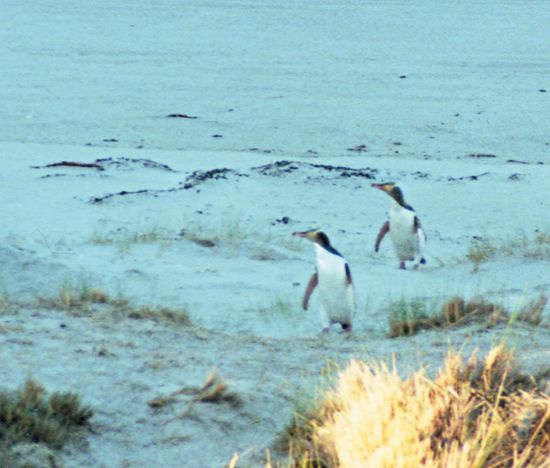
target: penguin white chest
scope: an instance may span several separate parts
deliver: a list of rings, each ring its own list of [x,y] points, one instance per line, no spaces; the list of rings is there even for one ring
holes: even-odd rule
[[[397,204],[393,204],[389,211],[390,229],[390,235],[397,255],[400,260],[413,260],[414,257],[419,247],[418,237],[415,231],[415,213],[412,211]]]
[[[317,260],[318,287],[321,305],[321,311],[322,315],[326,315],[329,321],[345,323],[349,323],[354,312],[354,299],[353,286],[348,279],[346,271],[346,263],[345,259],[338,255],[334,254],[315,244]]]

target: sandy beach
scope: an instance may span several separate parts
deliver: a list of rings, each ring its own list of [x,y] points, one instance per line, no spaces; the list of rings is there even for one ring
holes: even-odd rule
[[[146,466],[185,467],[226,466],[237,452],[240,466],[259,466],[294,413],[321,390],[337,367],[353,358],[393,364],[403,376],[423,366],[435,373],[449,349],[484,352],[503,338],[516,352],[519,367],[526,373],[546,372],[550,361],[550,312],[546,306],[539,326],[515,320],[475,323],[390,339],[390,321],[396,302],[421,303],[433,311],[451,298],[483,299],[503,306],[513,316],[550,289],[550,128],[548,96],[550,7],[544,2],[467,3],[445,7],[434,2],[273,2],[218,0],[211,2],[137,2],[121,7],[94,0],[78,6],[68,2],[6,2],[0,22],[1,55],[6,65],[0,77],[0,220],[0,382],[3,389],[16,389],[31,377],[51,391],[74,391],[94,412],[89,433],[56,455],[65,466],[122,467]],[[350,265],[356,290],[357,311],[351,335],[334,327],[328,335],[320,335],[319,296],[314,292],[308,312],[301,309],[302,295],[316,264],[313,245],[291,233],[321,227]],[[418,214],[428,238],[425,264],[417,270],[400,270],[389,238],[374,252],[376,233],[386,218],[390,200],[370,183],[396,181]],[[192,397],[214,371],[222,378],[233,398],[212,403]],[[72,304],[65,298],[99,290],[104,299]],[[172,403],[156,407],[150,401],[186,388]]]

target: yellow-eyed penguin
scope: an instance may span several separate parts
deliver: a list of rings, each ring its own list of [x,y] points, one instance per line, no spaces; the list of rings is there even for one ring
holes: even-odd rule
[[[389,232],[393,243],[396,254],[400,262],[398,267],[405,270],[405,261],[413,261],[413,268],[418,268],[419,264],[427,263],[423,256],[423,252],[426,241],[426,237],[416,213],[412,207],[405,203],[404,197],[401,189],[393,182],[379,184],[374,183],[370,186],[379,189],[390,195],[393,201],[388,214],[389,218],[382,226],[376,239],[375,246],[375,251],[378,252],[380,244],[386,234]]]
[[[303,232],[293,232],[294,236],[308,239],[314,243],[316,254],[316,271],[309,280],[302,303],[303,309],[307,310],[310,297],[316,286],[319,286],[320,304],[320,311],[323,333],[329,333],[331,324],[339,323],[344,331],[348,332],[352,331],[352,318],[355,313],[355,298],[351,272],[348,264],[339,252],[331,246],[328,236],[317,228]]]

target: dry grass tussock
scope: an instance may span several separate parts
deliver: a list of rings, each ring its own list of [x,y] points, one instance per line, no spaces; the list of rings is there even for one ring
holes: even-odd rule
[[[166,307],[157,307],[147,306],[137,307],[131,304],[128,300],[121,297],[112,297],[108,294],[96,288],[91,287],[85,283],[77,284],[66,282],[60,289],[56,297],[41,297],[37,300],[42,307],[65,310],[75,316],[97,316],[102,312],[108,316],[115,317],[125,317],[135,319],[145,319],[181,325],[191,325],[191,320],[188,313],[184,308],[178,309],[173,309]]]
[[[389,336],[393,338],[400,336],[406,336],[413,335],[422,330],[448,328],[466,325],[476,321],[481,323],[487,328],[517,320],[536,326],[540,325],[542,321],[542,315],[548,300],[544,293],[535,299],[526,304],[521,310],[514,312],[507,311],[502,305],[492,303],[481,297],[475,298],[468,302],[460,297],[454,297],[442,305],[439,310],[434,307],[429,307],[425,302],[417,300],[411,301],[400,300],[389,305]]]
[[[81,405],[78,396],[72,393],[53,393],[47,397],[44,387],[29,379],[20,390],[13,392],[0,391],[0,455],[4,454],[11,447],[22,442],[37,443],[42,443],[54,449],[59,449],[65,444],[76,428],[85,426],[92,415],[92,410]]]
[[[539,390],[535,379],[521,376],[513,371],[513,356],[502,345],[492,349],[481,363],[474,354],[466,363],[459,354],[448,353],[442,368],[432,381],[422,369],[404,380],[395,370],[380,364],[372,365],[353,360],[340,375],[335,390],[329,392],[306,422],[299,422],[299,426],[308,429],[298,431],[286,442],[290,458],[289,466],[312,467],[419,467],[503,467],[550,466],[550,396]]]

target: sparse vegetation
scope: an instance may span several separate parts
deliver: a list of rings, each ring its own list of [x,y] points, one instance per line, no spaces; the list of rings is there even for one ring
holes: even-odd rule
[[[292,301],[279,298],[273,298],[269,304],[261,306],[258,310],[260,315],[266,320],[275,319],[288,319],[296,315],[296,304],[299,304],[299,300]]]
[[[461,355],[449,353],[442,368],[432,380],[423,368],[404,380],[396,371],[381,364],[372,364],[353,360],[340,375],[335,389],[326,393],[313,412],[304,414],[297,431],[286,434],[286,448],[290,461],[283,466],[317,467],[351,466],[402,467],[431,466],[435,467],[492,466],[522,467],[529,466],[547,466],[550,452],[550,397],[538,388],[537,379],[521,375],[514,370],[512,355],[502,345],[492,349],[481,363],[474,354],[465,364]]]
[[[183,309],[176,310],[165,307],[153,307],[145,306],[143,307],[134,307],[128,308],[126,312],[128,317],[134,319],[147,319],[155,321],[160,321],[183,325],[192,325],[187,311]]]
[[[183,228],[180,234],[183,238],[202,246],[209,248],[221,246],[226,246],[230,248],[238,248],[246,244],[251,244],[254,248],[252,254],[253,258],[259,260],[270,260],[277,256],[276,252],[272,248],[258,247],[258,243],[273,246],[277,246],[292,251],[304,251],[303,243],[299,242],[288,233],[288,235],[278,235],[268,231],[259,232],[257,231],[249,231],[244,228],[244,223],[237,220],[232,220],[219,223],[214,226],[199,224],[192,224]]]
[[[252,248],[251,258],[262,261],[277,259],[280,255],[273,248],[260,244],[268,244],[292,251],[303,251],[304,245],[289,235],[276,235],[269,231],[265,232],[249,231],[244,228],[244,223],[237,219],[233,219],[212,224],[199,223],[195,222],[187,225],[178,232],[156,227],[152,227],[141,232],[131,232],[122,228],[106,233],[94,233],[89,242],[94,245],[108,245],[115,246],[121,254],[128,254],[134,245],[160,243],[161,248],[165,248],[178,241],[186,240],[205,248],[226,247],[234,250],[248,243]]]
[[[401,336],[409,336],[417,333],[421,330],[447,328],[469,324],[475,321],[480,322],[486,327],[491,327],[501,323],[507,323],[514,320],[522,321],[536,326],[541,324],[543,311],[548,299],[546,295],[542,294],[536,299],[531,301],[519,311],[509,312],[501,305],[492,303],[482,298],[475,298],[467,303],[462,297],[455,297],[447,301],[439,308],[426,306],[424,302],[417,300],[410,301],[400,300],[389,305],[389,336],[393,338]]]
[[[167,395],[161,395],[149,401],[148,404],[151,408],[158,409],[181,401],[181,397],[189,397],[184,410],[179,417],[186,417],[191,411],[194,404],[199,402],[210,403],[226,403],[233,407],[239,407],[242,403],[240,397],[235,393],[229,389],[226,383],[216,371],[212,371],[208,375],[204,384],[200,387],[184,387]]]
[[[241,223],[235,221],[231,222],[225,221],[214,226],[203,224],[191,224],[185,227],[180,233],[182,238],[195,243],[203,247],[209,248],[218,246],[222,243],[229,246],[237,246],[241,244],[243,240],[250,236],[250,233],[244,231]]]
[[[0,295],[0,312],[2,312],[6,311],[10,308],[11,304],[10,296],[8,292],[5,289]]]
[[[278,452],[288,454],[290,460],[296,461],[297,463],[290,462],[287,466],[310,466],[309,463],[320,459],[317,446],[313,442],[316,430],[329,415],[330,407],[324,403],[323,396],[319,395],[308,400],[303,400],[297,401],[293,412],[292,421],[286,426],[281,435],[277,438],[274,449]]]
[[[289,453],[291,460],[294,454],[298,454],[311,453],[315,451],[315,447],[311,443],[315,428],[323,421],[325,416],[323,403],[327,393],[333,386],[337,384],[338,375],[342,369],[336,362],[326,362],[321,371],[322,379],[320,385],[313,389],[309,388],[300,388],[297,392],[295,397],[293,413],[291,422],[286,426],[281,434],[277,437],[274,449],[278,452]]]
[[[538,298],[530,301],[516,314],[518,320],[528,323],[535,326],[540,325],[542,321],[542,314],[545,308],[548,301],[548,297],[544,294],[540,294]]]
[[[120,253],[126,254],[130,252],[132,245],[141,244],[145,244],[160,243],[165,244],[180,240],[180,236],[174,232],[156,227],[152,227],[140,232],[130,232],[125,229],[121,229],[108,233],[96,233],[90,238],[90,243],[94,245],[112,245],[116,247]]]
[[[498,255],[546,260],[550,260],[550,231],[537,231],[531,236],[524,234],[509,238],[503,239],[473,238],[466,256],[473,264],[472,272],[477,272],[481,264],[485,263]]]
[[[12,392],[4,390],[0,392],[0,452],[4,452],[14,445],[23,442],[42,443],[54,449],[60,449],[66,443],[75,429],[86,426],[93,413],[91,409],[82,405],[77,395],[73,393],[53,393],[48,397],[44,388],[33,380],[27,380],[22,389]]]
[[[122,316],[134,319],[145,319],[182,325],[191,325],[191,321],[187,310],[183,308],[175,309],[164,307],[143,306],[139,307],[132,305],[127,299],[120,297],[112,297],[99,289],[91,287],[87,282],[76,283],[68,281],[62,285],[56,297],[42,297],[38,299],[40,306],[52,309],[59,309],[68,311],[73,316],[85,316],[103,311],[107,316],[116,317]]]
[[[472,262],[473,266],[472,272],[478,272],[480,264],[484,263],[488,261],[496,254],[497,250],[491,241],[484,239],[476,239],[471,240],[470,248],[466,256]]]

